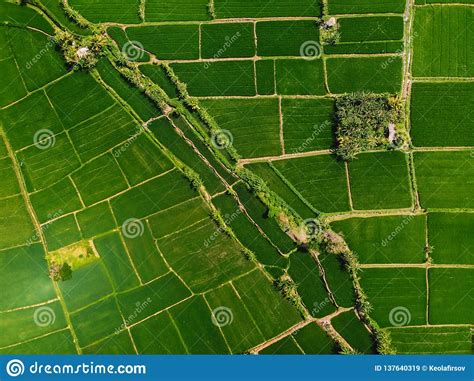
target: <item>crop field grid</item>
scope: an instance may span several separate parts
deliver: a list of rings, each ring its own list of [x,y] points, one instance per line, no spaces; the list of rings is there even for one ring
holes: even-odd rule
[[[0,92],[0,273],[0,354],[367,354],[372,353],[473,354],[474,297],[474,3],[426,0],[264,0],[254,1],[232,0],[0,0],[0,32],[2,84]],[[341,99],[376,94],[387,100],[386,109],[398,107],[399,121],[383,126],[383,139],[347,158],[340,156]]]

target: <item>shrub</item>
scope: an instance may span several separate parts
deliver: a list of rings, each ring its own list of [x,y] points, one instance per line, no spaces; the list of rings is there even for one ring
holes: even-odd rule
[[[71,266],[67,263],[59,264],[55,263],[51,263],[49,267],[49,276],[52,280],[57,282],[60,281],[64,281],[68,280],[72,278],[72,271]]]

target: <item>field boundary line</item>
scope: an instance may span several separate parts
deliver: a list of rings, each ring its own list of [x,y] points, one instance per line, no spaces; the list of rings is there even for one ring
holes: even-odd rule
[[[424,83],[450,83],[469,82],[474,82],[474,77],[413,77],[412,80],[413,82]]]
[[[326,155],[333,153],[330,149],[327,150],[323,150],[311,151],[300,153],[287,153],[283,155],[277,156],[270,156],[253,158],[239,159],[238,164],[244,165],[254,163],[270,161],[277,161],[296,158],[313,156]]]
[[[402,326],[384,327],[387,329],[396,330],[401,329],[422,328],[465,328],[463,327],[469,328],[474,327],[474,324],[432,324],[434,325],[428,324],[424,324],[426,325],[408,325]]]
[[[401,263],[397,263],[375,264],[359,264],[362,269],[367,268],[365,269],[376,268],[424,268],[428,269],[435,268],[451,269],[455,268],[464,269],[474,269],[474,264],[434,264],[425,262],[417,264]]]
[[[65,331],[69,330],[69,327],[65,327],[54,331],[49,332],[39,336],[19,342],[2,347],[0,347],[0,350],[11,348],[16,346],[29,343],[48,336],[55,334],[59,332]]]
[[[412,152],[435,152],[439,151],[443,152],[458,151],[473,151],[474,147],[472,146],[444,146],[441,146],[437,147],[416,147],[412,148]]]
[[[284,133],[283,117],[282,108],[282,99],[280,95],[278,98],[279,118],[279,123],[280,121],[279,128],[280,126],[279,131],[280,145],[281,147],[282,155],[285,155],[286,151],[285,153]]]
[[[326,213],[323,214],[326,220],[330,222],[345,220],[351,218],[367,218],[389,216],[421,215],[427,213],[426,211],[420,210],[415,211],[411,208],[404,208],[402,209],[387,209],[365,210],[355,210],[346,212]]]
[[[0,314],[9,313],[28,309],[42,306],[54,303],[54,302],[59,301],[59,298],[55,297],[57,298],[51,299],[49,300],[44,302],[38,303],[31,305],[19,307],[7,310],[4,310],[0,311]]]
[[[346,161],[344,161],[345,165],[346,182],[348,193],[349,203],[351,211],[355,210],[354,209],[353,205],[353,201],[351,189],[351,185],[350,178],[348,162]]]

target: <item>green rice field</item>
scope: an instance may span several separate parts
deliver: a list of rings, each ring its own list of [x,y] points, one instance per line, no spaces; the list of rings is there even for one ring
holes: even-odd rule
[[[257,0],[70,0],[0,1],[0,333],[0,354],[395,354],[472,354],[474,267],[474,97],[474,9],[470,0],[358,0]],[[339,153],[345,145],[353,149],[356,143],[343,127],[363,142],[351,156]],[[385,103],[372,105],[376,97]]]

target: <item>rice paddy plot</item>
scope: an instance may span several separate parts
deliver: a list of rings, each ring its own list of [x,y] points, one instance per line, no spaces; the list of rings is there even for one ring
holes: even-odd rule
[[[250,312],[256,324],[259,328],[266,340],[274,337],[297,323],[301,321],[301,317],[294,306],[280,295],[272,286],[269,280],[258,270],[256,270],[232,282],[242,301]],[[262,306],[267,306],[267,308],[262,308]]]
[[[122,332],[109,337],[94,344],[82,348],[82,354],[93,354],[97,355],[104,354],[136,354],[134,347],[129,334],[127,331],[122,331]]]
[[[126,292],[120,293],[117,297],[120,309],[125,317],[129,317],[127,325],[134,324],[191,296],[190,292],[180,279],[175,274],[169,273],[160,278]]]
[[[229,354],[230,350],[226,342],[218,325],[215,324],[211,316],[211,311],[203,296],[194,296],[193,298],[170,309],[169,312],[177,331],[185,346],[187,353],[194,354]]]
[[[260,263],[271,266],[277,266],[284,268],[286,264],[286,259],[278,252],[277,248],[270,243],[269,240],[265,239],[253,224],[239,208],[235,200],[229,195],[221,195],[213,199],[213,203],[220,211],[227,225],[229,225],[240,242],[247,248],[253,252]]]
[[[334,111],[334,104],[333,100],[327,99],[317,99],[313,100],[299,99],[282,99],[283,129],[285,148],[286,153],[298,153],[318,150],[329,149],[333,146],[334,140],[332,121],[332,115]]]
[[[417,8],[415,13],[414,32],[416,36],[413,41],[414,45],[413,65],[412,72],[414,77],[474,77],[474,53],[471,48],[474,44],[474,8],[461,6],[430,6]]]
[[[91,75],[84,72],[78,71],[48,86],[45,90],[48,97],[64,128],[69,129],[78,125],[82,122],[87,122],[103,113],[107,113],[116,102],[98,82]],[[65,92],[69,96],[64,96]]]
[[[293,335],[289,335],[260,351],[259,354],[268,355],[276,355],[303,354],[302,350],[299,347],[294,338]]]
[[[323,212],[330,212],[345,211],[349,209],[349,203],[344,163],[337,161],[330,155],[321,155],[287,160],[275,161],[272,164],[296,191],[315,208]]]
[[[327,58],[328,85],[331,93],[337,94],[361,91],[381,93],[385,92],[392,93],[399,93],[402,82],[402,61],[400,56],[395,56],[377,57],[331,57]]]
[[[351,310],[343,313],[337,316],[331,320],[332,325],[337,332],[349,343],[353,349],[360,353],[367,354],[375,353],[374,343],[371,332],[367,328],[360,320],[355,312]]]
[[[29,244],[33,241],[37,240],[37,233],[31,221],[25,201],[21,195],[16,195],[8,198],[0,199],[0,220],[9,222],[0,224],[0,248],[7,248],[15,246],[21,246]]]
[[[313,42],[317,50],[316,42],[319,41],[319,30],[316,24],[313,20],[302,20],[298,21],[292,20],[290,21],[262,21],[256,23],[257,51],[257,56],[292,56],[299,57],[305,55],[304,49],[305,45]],[[315,52],[315,55],[319,55],[322,52]]]
[[[138,12],[140,0],[105,0],[107,1],[99,0],[72,0],[70,5],[88,20],[95,23],[107,22],[126,23],[140,23],[139,13]]]
[[[325,331],[316,324],[308,324],[308,325],[295,332],[293,335],[293,338],[301,349],[305,354],[332,354],[337,353],[337,346],[335,342],[329,337]]]
[[[117,163],[111,154],[105,154],[87,163],[71,176],[72,179],[77,188],[80,195],[86,206],[94,204],[128,188],[128,185]]]
[[[70,330],[57,331],[57,332],[12,346],[6,348],[0,349],[0,354],[29,354],[36,355],[45,353],[62,355],[67,354],[77,354],[77,353]]]
[[[30,192],[39,190],[48,186],[60,180],[76,169],[80,167],[80,162],[68,137],[64,132],[51,138],[45,141],[45,147],[40,144],[31,146],[16,153],[17,159],[20,163],[22,173],[26,181],[27,188]]]
[[[324,83],[324,71],[322,59],[312,60],[297,60],[293,59],[289,60],[279,59],[275,61],[276,77],[276,90],[278,94],[287,95],[325,95],[326,91]]]
[[[161,25],[157,26],[149,26],[131,27],[126,29],[126,34],[130,41],[136,42],[136,45],[153,54],[159,59],[164,60],[188,59],[190,60],[199,58],[199,30],[198,25]]]
[[[227,284],[206,294],[205,297],[210,309],[213,313],[210,318],[221,325],[222,334],[226,339],[232,353],[242,353],[259,344],[265,340],[260,330],[257,326],[245,305],[239,297],[232,285]]]
[[[147,64],[145,65],[140,65],[139,68],[141,72],[152,80],[155,84],[159,85],[162,89],[170,98],[174,99],[179,97],[178,91],[175,85],[171,81],[168,75],[164,70],[163,66],[159,65],[151,65]]]
[[[225,58],[252,57],[255,55],[254,23],[223,23],[221,24],[201,24],[201,52],[202,58]]]
[[[271,17],[316,17],[321,15],[321,11],[318,3],[311,0],[301,0],[296,3],[285,0],[265,0],[253,2],[243,2],[240,0],[217,0],[214,2],[216,17],[219,18],[248,18]]]
[[[356,304],[354,287],[350,275],[344,262],[342,256],[325,252],[321,252],[318,257],[324,272],[324,277],[330,291],[338,306],[349,308]]]
[[[164,2],[160,0],[147,0],[145,4],[145,20],[148,22],[173,21],[198,21],[211,19],[208,8],[208,0],[168,0]]]
[[[142,234],[136,237],[127,237],[123,236],[127,249],[128,254],[138,275],[143,282],[149,282],[167,273],[169,269],[157,248],[154,240],[149,229],[144,226]]]
[[[255,88],[254,71],[254,67],[253,63],[250,59],[249,61],[230,61],[208,62],[177,63],[171,65],[179,79],[187,84],[188,92],[193,96],[254,96],[256,92]]]
[[[200,103],[210,114],[216,121],[221,129],[230,131],[233,140],[232,144],[242,157],[254,157],[276,155],[281,154],[280,139],[279,135],[280,127],[280,122],[278,112],[278,101],[275,97],[270,99],[230,99],[208,100],[201,100]]]
[[[81,233],[78,226],[74,214],[70,214],[55,220],[47,224],[44,233],[45,240],[49,250],[53,251],[72,244],[81,241]]]
[[[411,207],[411,197],[409,181],[407,156],[400,152],[378,152],[376,153],[366,153],[358,155],[356,159],[349,163],[349,172],[351,192],[353,200],[354,209],[380,209],[403,208]]]
[[[474,184],[474,159],[469,151],[454,152],[417,152],[414,154],[415,170],[421,205],[425,208],[474,208],[474,200],[472,191]]]
[[[122,77],[120,73],[115,69],[109,61],[105,60],[100,60],[96,66],[101,79],[117,93],[143,121],[146,121],[161,114],[161,110],[147,97],[138,89],[130,86],[126,79]]]
[[[89,239],[115,229],[116,226],[115,221],[110,208],[108,202],[102,202],[90,207],[83,209],[76,214],[76,219],[82,235],[83,239]]]
[[[471,324],[474,318],[474,269],[464,268],[434,268],[428,270],[429,286],[429,324]]]
[[[275,219],[270,216],[268,207],[259,200],[246,186],[240,183],[233,187],[251,217],[270,239],[283,253],[287,253],[295,248],[295,243],[281,228]]]
[[[472,354],[472,337],[471,328],[467,327],[433,327],[411,327],[389,328],[389,330],[393,345],[396,349],[398,354]]]
[[[304,219],[314,217],[317,213],[298,197],[291,188],[273,169],[268,163],[264,162],[260,163],[255,163],[245,166],[265,181],[272,191],[277,193],[289,206],[292,209]]]
[[[193,149],[175,130],[169,119],[161,119],[152,123],[149,128],[154,135],[173,155],[198,174],[202,180],[208,192],[213,193],[224,190],[224,186],[209,166],[199,158],[196,158],[196,153]]]
[[[403,51],[403,35],[404,25],[402,15],[398,16],[375,16],[353,17],[340,17],[338,20],[340,39],[335,45],[327,45],[323,47],[326,54],[349,54],[362,53],[366,54],[373,53],[393,53]]]
[[[107,269],[114,290],[119,291],[124,291],[140,285],[140,281],[134,269],[133,265],[120,236],[119,232],[113,232],[95,239],[92,241],[97,252]]]
[[[26,6],[20,7],[14,3],[3,1],[5,2],[0,3],[0,24],[7,25],[13,25],[19,27],[33,27],[49,34],[53,34],[53,28],[42,16],[37,10]]]
[[[82,204],[78,194],[72,182],[69,177],[63,179],[44,189],[29,195],[30,201],[35,211],[36,216],[41,224],[51,219],[56,218],[63,214],[73,212],[82,208]]]
[[[31,307],[0,313],[0,327],[12,327],[17,326],[22,328],[20,330],[10,329],[4,329],[0,341],[0,347],[8,346],[16,343],[20,343],[67,327],[67,323],[59,301],[57,301],[41,306]]]
[[[420,147],[427,147],[448,146],[457,147],[474,145],[474,136],[470,132],[474,127],[474,82],[447,82],[435,83],[415,82],[412,87],[411,104],[411,128],[410,132],[414,145]]]
[[[140,219],[188,200],[196,196],[195,192],[191,187],[187,179],[175,170],[164,175],[153,179],[128,190],[114,198],[110,201],[112,209],[119,225],[130,219]]]
[[[180,337],[180,334],[172,320],[170,313],[168,311],[164,311],[134,326],[130,330],[131,334],[136,347],[139,354],[154,354],[158,353],[165,354],[185,354],[189,353],[186,348],[184,343]]]
[[[44,92],[40,91],[30,95],[17,103],[4,110],[0,111],[3,128],[11,145],[14,150],[18,150],[34,144],[38,144],[47,146],[48,142],[48,138],[51,139],[51,135],[61,133],[63,130],[61,123],[50,104]]]
[[[179,232],[161,239],[157,243],[160,251],[169,265],[176,271],[187,285],[196,293],[211,289],[251,270],[255,266],[244,257],[239,246],[229,237],[220,231],[210,219],[206,219]]]
[[[428,238],[432,251],[431,255],[435,264],[474,264],[474,238],[472,234],[472,230],[474,225],[474,213],[428,213]]]
[[[405,0],[381,0],[374,2],[369,0],[365,0],[355,3],[351,1],[345,0],[329,0],[328,2],[330,14],[355,14],[362,13],[360,14],[369,13],[403,13],[405,9]]]
[[[158,239],[182,230],[200,221],[209,217],[210,211],[201,198],[196,195],[196,197],[159,212],[149,217],[148,221],[153,237]]]
[[[9,44],[23,82],[28,90],[32,91],[41,87],[65,74],[66,74],[66,66],[60,54],[55,50],[53,41],[42,33],[22,28],[9,28],[7,33]]]
[[[318,266],[315,260],[311,257],[310,253],[296,252],[290,256],[290,266],[288,270],[289,275],[296,284],[298,292],[301,297],[304,304],[312,316],[320,318],[335,312],[336,308],[330,299]]]
[[[20,193],[20,189],[17,178],[15,173],[13,164],[10,158],[9,157],[0,159],[0,177],[2,180],[0,191],[0,198],[8,197],[16,194]]]
[[[119,164],[126,178],[128,183],[132,186],[157,176],[172,169],[174,165],[170,160],[157,145],[155,145],[142,129],[138,135],[136,135],[127,141],[122,145],[113,149],[112,153]]]
[[[426,303],[427,299],[426,290],[426,270],[422,268],[365,268],[361,274],[361,285],[373,307],[371,317],[376,320],[380,327],[397,327],[411,325],[422,325],[426,324]]]
[[[77,268],[73,268],[73,278],[65,282],[60,282],[58,285],[68,311],[71,312],[85,307],[112,294],[113,288],[108,276],[104,264],[99,260],[95,260],[84,266]]]
[[[0,311],[5,311],[17,308],[29,306],[45,302],[56,297],[52,281],[47,276],[48,271],[46,262],[44,258],[44,251],[41,244],[31,244],[3,251],[0,256],[0,267],[2,270],[2,276],[0,279],[0,286],[2,289],[2,297],[0,301]]]
[[[357,255],[360,263],[364,264],[375,263],[423,263],[425,260],[425,230],[426,216],[420,215],[406,215],[402,216],[385,216],[365,218],[351,218],[331,223],[332,229],[343,234],[345,240],[349,246]]]
[[[78,340],[78,344],[82,347],[83,346],[89,345],[99,340],[115,333],[123,325],[123,319],[118,308],[114,297],[111,296],[79,311],[70,314],[71,322]]]

